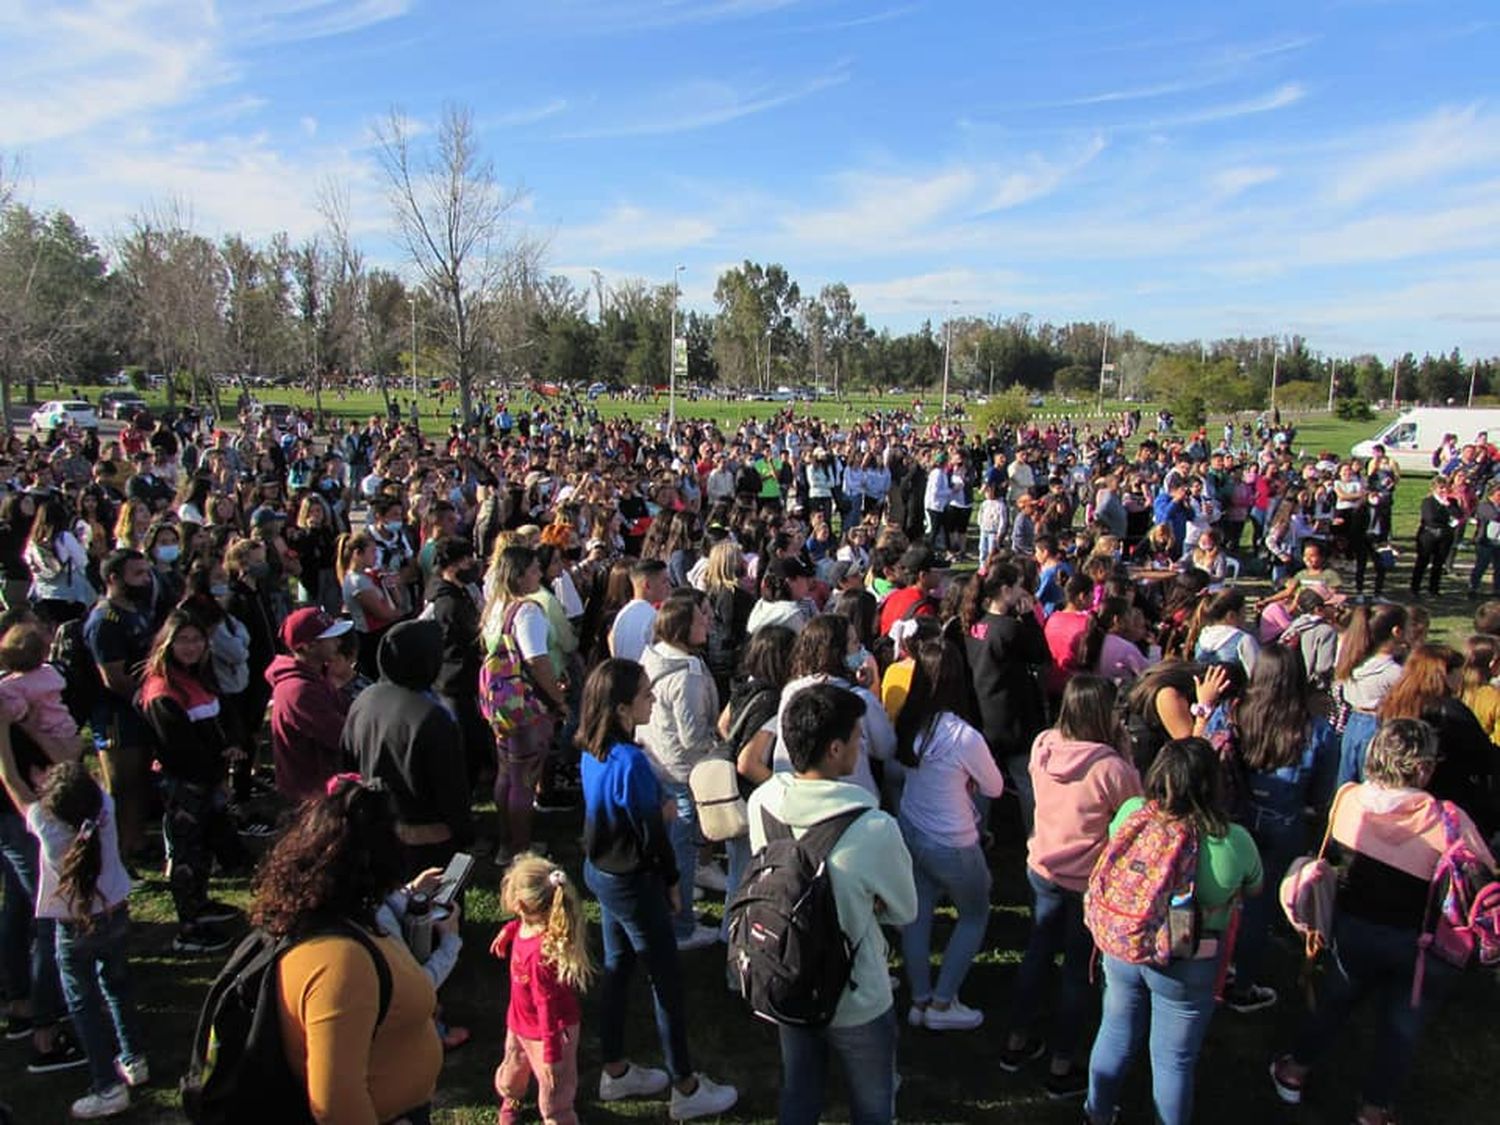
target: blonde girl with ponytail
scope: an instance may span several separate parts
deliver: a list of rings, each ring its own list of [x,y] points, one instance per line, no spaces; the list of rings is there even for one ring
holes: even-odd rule
[[[596,972],[587,944],[587,928],[579,892],[564,870],[529,851],[514,858],[501,884],[501,904],[516,916],[503,927],[490,948],[493,956],[509,960],[511,985],[504,1058],[495,1073],[495,1086],[501,1101],[499,1125],[510,1125],[521,1120],[521,1104],[533,1075],[537,1077],[539,1110],[546,1125],[576,1125],[577,1055],[581,1013],[577,993],[587,987]]]

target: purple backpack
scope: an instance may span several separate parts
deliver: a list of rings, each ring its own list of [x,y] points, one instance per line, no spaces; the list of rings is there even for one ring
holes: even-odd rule
[[[1426,959],[1429,952],[1457,968],[1468,968],[1476,964],[1486,967],[1500,966],[1500,887],[1494,868],[1467,843],[1462,836],[1456,807],[1449,801],[1438,801],[1438,809],[1446,839],[1444,851],[1435,868],[1430,883],[1426,917],[1418,943],[1417,967],[1413,977],[1412,1004],[1415,1008],[1420,1002]]]

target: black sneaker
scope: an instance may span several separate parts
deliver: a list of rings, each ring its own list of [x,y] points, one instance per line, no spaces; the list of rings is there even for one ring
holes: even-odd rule
[[[237,908],[229,904],[210,899],[198,913],[195,920],[198,923],[216,924],[237,921],[241,916],[242,912]]]
[[[1278,999],[1278,994],[1273,988],[1253,984],[1243,989],[1238,988],[1227,990],[1225,996],[1225,1004],[1233,1011],[1243,1014],[1259,1011],[1275,1005]]]
[[[3,1034],[4,1040],[18,1040],[29,1037],[33,1032],[35,1025],[32,1019],[27,1016],[12,1015],[6,1019]]]
[[[232,938],[211,926],[204,924],[188,924],[181,928],[172,944],[173,951],[190,954],[203,954],[219,952],[228,948],[234,943]]]
[[[1045,1054],[1046,1048],[1045,1042],[1040,1038],[1033,1037],[1026,1040],[1020,1048],[1003,1050],[997,1062],[1001,1069],[1009,1073],[1016,1073],[1029,1063],[1039,1059]]]
[[[34,1049],[27,1067],[28,1074],[44,1074],[87,1065],[87,1058],[81,1050],[66,1033],[59,1031],[50,1050],[44,1052]]]
[[[1055,1100],[1064,1100],[1082,1096],[1087,1093],[1089,1084],[1087,1071],[1083,1067],[1074,1066],[1062,1074],[1049,1074],[1044,1083],[1044,1088],[1049,1098]]]

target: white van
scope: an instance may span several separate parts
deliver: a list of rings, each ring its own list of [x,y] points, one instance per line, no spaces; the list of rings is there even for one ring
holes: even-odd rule
[[[1351,451],[1354,456],[1364,459],[1373,456],[1375,445],[1381,445],[1403,472],[1433,473],[1432,455],[1449,433],[1455,435],[1460,445],[1473,441],[1478,433],[1485,432],[1491,442],[1500,442],[1500,408],[1417,407],[1407,411],[1385,426],[1374,436],[1353,446]]]

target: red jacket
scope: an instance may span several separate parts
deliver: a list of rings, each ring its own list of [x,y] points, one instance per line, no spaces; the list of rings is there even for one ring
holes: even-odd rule
[[[492,955],[510,960],[510,989],[506,1028],[521,1038],[543,1041],[545,1062],[559,1062],[563,1035],[577,1028],[581,1019],[580,1005],[574,991],[557,978],[555,968],[542,955],[542,933],[524,937],[520,932],[521,919],[514,919],[503,927],[491,946]]]

